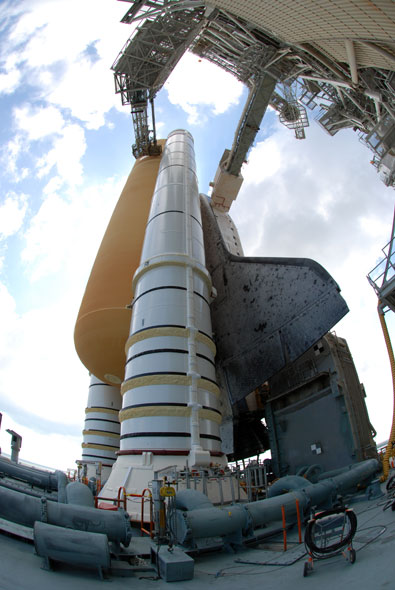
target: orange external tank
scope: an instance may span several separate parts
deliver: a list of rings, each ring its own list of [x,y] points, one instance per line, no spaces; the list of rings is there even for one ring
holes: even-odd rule
[[[84,294],[76,323],[74,337],[76,350],[80,359],[87,369],[99,379],[110,384],[123,382],[125,364],[125,344],[128,338],[131,316],[131,311],[128,307],[132,298],[132,278],[139,264],[147,220],[161,157],[157,156],[145,156],[137,160],[129,176],[109,223],[96,257]]]

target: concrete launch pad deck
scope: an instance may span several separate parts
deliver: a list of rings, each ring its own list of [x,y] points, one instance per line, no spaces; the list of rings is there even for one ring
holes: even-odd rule
[[[174,582],[179,589],[221,588],[290,590],[296,588],[319,588],[323,590],[331,590],[335,587],[352,589],[387,589],[394,587],[395,512],[390,509],[383,510],[388,498],[385,494],[379,499],[368,501],[363,497],[350,504],[358,517],[358,527],[353,543],[356,554],[356,561],[353,565],[341,555],[328,559],[314,561],[314,571],[303,577],[303,569],[306,559],[304,543],[299,545],[296,530],[288,531],[288,549],[284,553],[282,534],[265,540],[253,548],[243,548],[235,553],[215,552],[195,556],[194,579],[187,581]],[[0,581],[0,590],[50,589],[63,590],[70,589],[91,590],[109,585],[112,590],[163,588],[170,588],[169,583],[159,578],[146,557],[135,557],[135,571],[126,563],[112,560],[113,571],[101,581],[96,571],[77,568],[58,563],[53,571],[42,570],[42,559],[34,554],[34,544],[0,533],[1,576]],[[149,554],[150,539],[133,538],[128,553],[144,555]],[[164,545],[159,551],[168,551]]]

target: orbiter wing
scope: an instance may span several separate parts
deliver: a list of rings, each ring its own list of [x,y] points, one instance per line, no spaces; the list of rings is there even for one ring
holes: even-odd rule
[[[201,203],[205,241],[206,261],[217,295],[211,304],[212,322],[217,350],[216,362],[221,382],[226,385],[232,404],[243,398],[266,381],[287,364],[300,356],[326,333],[347,313],[348,309],[337,284],[325,269],[313,260],[298,258],[271,258],[241,257],[231,254],[226,248],[215,217],[208,200],[202,196]]]

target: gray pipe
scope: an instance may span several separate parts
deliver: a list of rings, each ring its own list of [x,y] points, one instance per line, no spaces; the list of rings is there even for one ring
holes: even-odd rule
[[[321,473],[318,477],[318,481],[324,480],[325,479],[332,478],[341,474],[347,472],[354,467],[356,466],[354,465],[350,465],[348,466]]]
[[[246,504],[245,507],[250,517],[254,528],[275,520],[280,520],[282,516],[280,507],[284,506],[286,518],[289,523],[296,515],[296,499],[298,499],[301,513],[306,512],[309,506],[319,506],[330,501],[335,499],[337,495],[356,490],[358,485],[367,483],[381,467],[376,459],[371,459],[356,465],[351,469],[336,476],[336,477],[324,480],[316,484],[307,483],[304,489],[297,490],[272,498],[251,503]]]
[[[39,490],[30,488],[21,488],[25,484],[18,482],[19,486],[18,484],[7,479],[7,480],[0,479],[0,486],[9,489],[17,491],[28,495],[33,496],[40,498],[43,496],[43,490]],[[53,501],[58,501],[58,494],[55,492],[46,492],[44,495],[49,499]]]
[[[290,475],[281,478],[273,483],[268,490],[267,497],[269,498],[278,496],[283,494],[289,492],[305,488],[306,486],[311,485],[310,481],[304,478],[297,475]]]
[[[67,477],[64,472],[58,470],[55,473],[57,477],[58,502],[63,503],[67,503],[66,494],[66,488],[69,484]]]
[[[380,463],[375,459],[370,459],[351,466],[349,471],[339,474],[331,479],[337,487],[337,493],[343,494],[358,490],[359,486],[367,485],[375,474],[381,469]]]
[[[318,464],[314,464],[310,466],[309,466],[305,473],[302,476],[313,483],[317,483],[319,479],[319,475],[322,474],[323,470],[322,466]]]
[[[94,507],[95,502],[93,494],[90,488],[81,482],[75,481],[68,484],[66,488],[65,493],[66,497],[65,502],[69,504],[91,507]]]
[[[58,527],[37,521],[34,526],[34,542],[36,554],[44,558],[45,567],[49,568],[52,560],[67,563],[78,566],[98,568],[101,576],[101,568],[109,568],[111,564],[110,554],[107,536],[103,534],[66,529],[62,527]]]
[[[106,511],[78,505],[58,503],[50,501],[43,497],[38,498],[16,491],[0,487],[0,517],[12,522],[18,523],[33,528],[35,522],[40,521],[59,526],[73,529],[106,534],[110,541],[121,542],[124,546],[128,546],[131,538],[131,529],[128,515],[124,510],[112,511]]]
[[[177,509],[184,511],[190,511],[198,509],[209,508],[213,507],[212,503],[205,494],[197,490],[192,489],[180,490],[182,491],[177,492],[175,500],[175,505]]]
[[[4,458],[0,458],[0,472],[6,475],[20,480],[47,490],[58,490],[58,477],[57,472],[50,472],[15,463],[12,463],[8,460]]]
[[[287,523],[294,522],[297,514],[296,500],[298,499],[301,517],[307,512],[308,508],[330,503],[336,499],[337,495],[355,490],[358,485],[367,483],[379,469],[379,464],[377,460],[371,459],[356,465],[351,469],[333,478],[314,484],[307,482],[303,489],[296,489],[290,492],[263,500],[244,504],[239,504],[220,509],[213,507],[196,508],[184,512],[177,510],[177,532],[180,543],[187,543],[194,539],[206,537],[224,536],[236,533],[241,530],[244,536],[251,536],[254,529],[275,521],[281,520],[283,506]]]

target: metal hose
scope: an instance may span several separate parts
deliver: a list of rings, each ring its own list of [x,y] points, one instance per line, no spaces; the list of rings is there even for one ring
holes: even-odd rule
[[[394,454],[395,440],[395,368],[395,360],[388,330],[385,319],[384,313],[382,308],[381,301],[379,301],[378,308],[378,312],[381,325],[387,349],[391,367],[394,400],[393,417],[391,431],[383,461],[383,476],[381,477],[381,481],[385,481],[387,479],[390,467],[389,466],[389,457]]]

